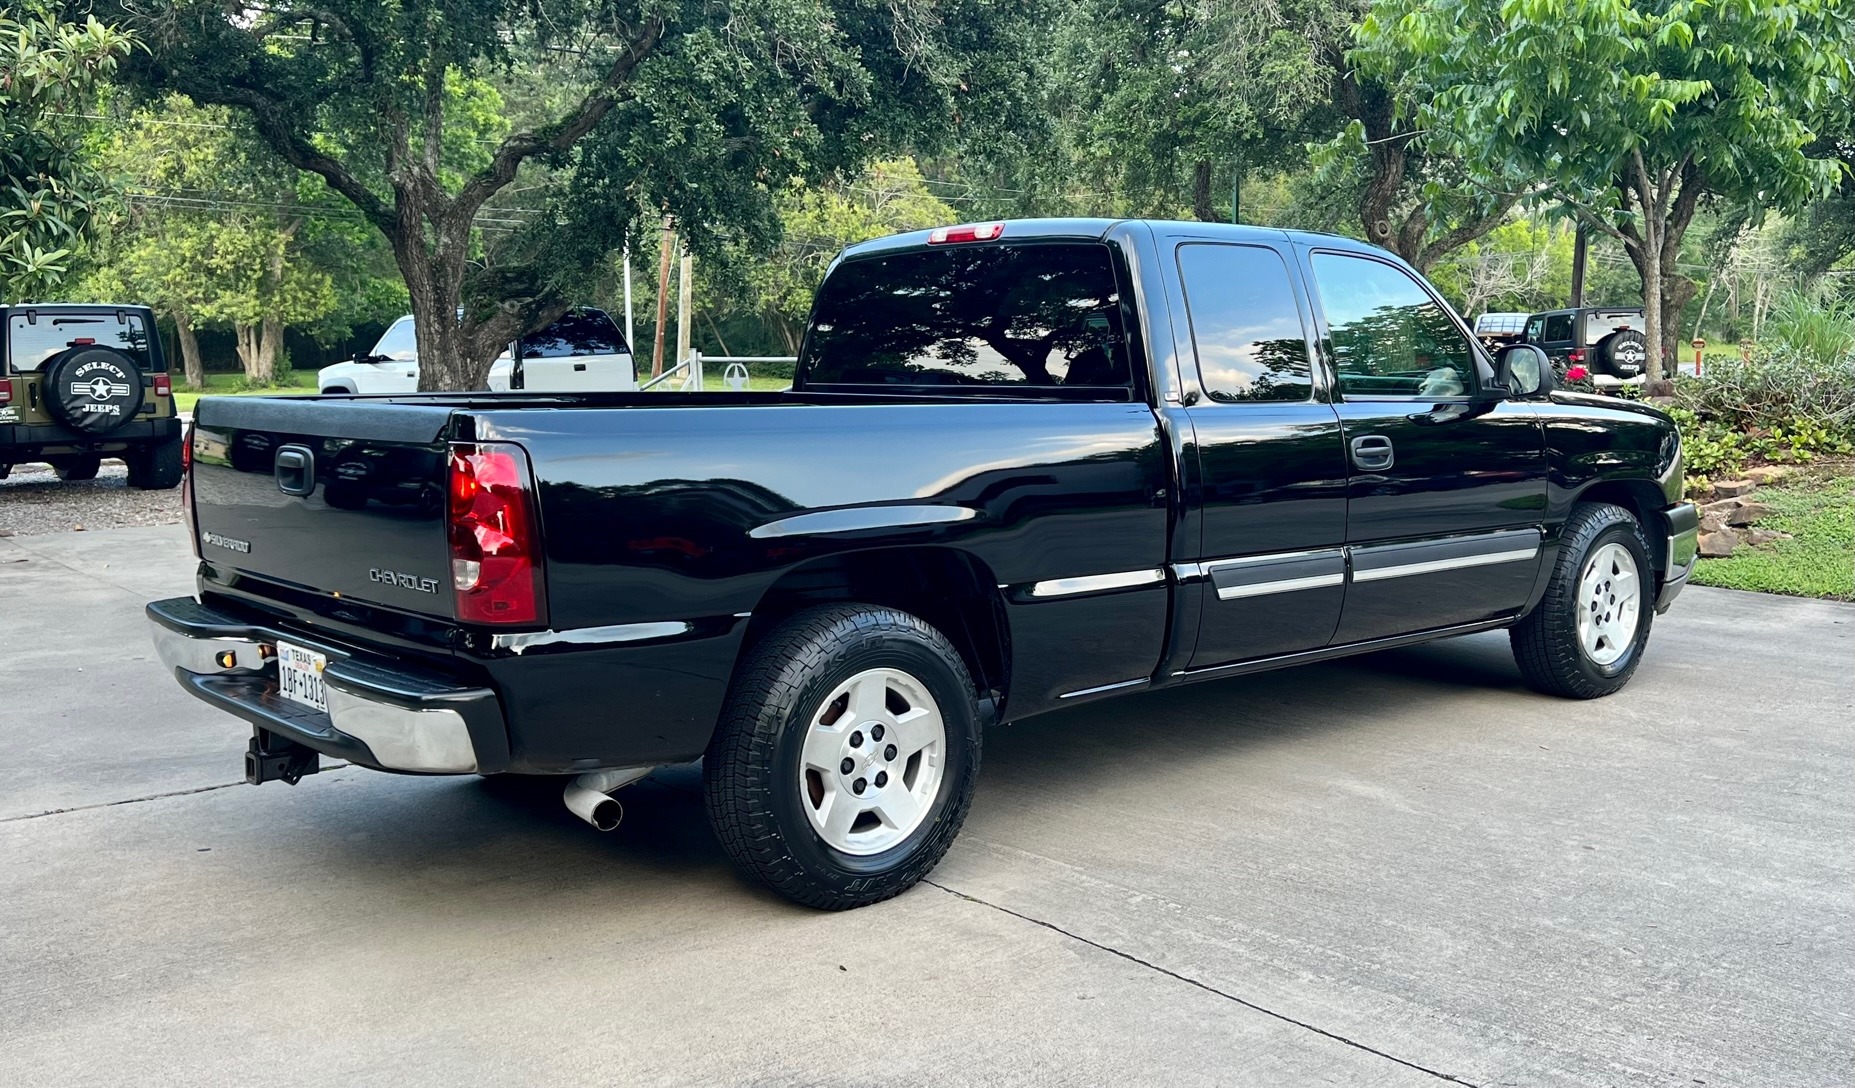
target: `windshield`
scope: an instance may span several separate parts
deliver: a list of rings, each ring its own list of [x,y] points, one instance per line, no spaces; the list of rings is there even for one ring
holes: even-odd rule
[[[840,265],[822,287],[800,365],[806,385],[905,385],[951,387],[1126,387],[1132,384],[1123,335],[1121,305],[1108,247],[1097,242],[931,249],[855,260]]]
[[[8,356],[15,371],[23,373],[36,372],[47,360],[69,348],[92,344],[114,348],[128,354],[142,371],[151,369],[147,330],[140,316],[134,314],[113,312],[82,314],[15,311],[8,319]]]

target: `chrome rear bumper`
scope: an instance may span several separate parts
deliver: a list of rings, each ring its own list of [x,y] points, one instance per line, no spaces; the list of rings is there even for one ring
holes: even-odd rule
[[[492,773],[508,767],[508,743],[499,702],[491,689],[460,685],[432,673],[321,638],[242,619],[207,607],[190,597],[151,603],[146,609],[157,654],[166,668],[194,695],[253,724],[331,756],[378,769],[416,773]],[[274,647],[278,638],[328,656],[323,675],[328,712],[284,699],[278,692]]]

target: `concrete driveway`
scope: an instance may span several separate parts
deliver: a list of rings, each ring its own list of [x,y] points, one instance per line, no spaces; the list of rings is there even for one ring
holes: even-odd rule
[[[152,659],[139,615],[145,599],[188,591],[190,558],[179,530],[172,527],[0,539],[0,1085],[1216,1084],[1221,1085],[1836,1085],[1855,1073],[1855,607],[1695,589],[1657,626],[1645,666],[1624,694],[1589,704],[1544,699],[1521,688],[1500,634],[1086,707],[1010,726],[989,737],[982,783],[967,829],[930,883],[890,903],[843,915],[812,914],[755,891],[731,875],[703,820],[694,769],[666,770],[627,792],[627,823],[603,837],[566,815],[553,784],[328,772],[297,785],[235,786],[246,729],[183,695]]]

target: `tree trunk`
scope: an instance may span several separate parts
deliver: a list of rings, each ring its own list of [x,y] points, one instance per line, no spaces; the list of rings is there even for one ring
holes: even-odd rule
[[[246,380],[255,383],[258,358],[257,327],[247,322],[234,321],[234,328],[236,349]]]
[[[1212,179],[1212,164],[1207,160],[1199,160],[1194,164],[1193,179],[1193,204],[1194,214],[1199,221],[1206,222],[1221,221],[1212,203],[1211,183]]]
[[[660,264],[657,295],[657,307],[654,338],[652,378],[662,375],[664,363],[664,344],[668,314],[668,298],[670,281],[671,255],[677,243],[677,237],[673,227],[673,220],[666,215],[663,222],[660,238]]]
[[[176,325],[177,337],[183,362],[184,382],[187,388],[195,390],[205,389],[205,381],[197,336],[190,314],[183,310],[176,309],[172,315]]]
[[[268,386],[275,384],[277,377],[276,364],[281,352],[281,344],[283,336],[283,323],[276,313],[267,313],[262,319],[258,327],[256,373],[252,376],[257,383]]]

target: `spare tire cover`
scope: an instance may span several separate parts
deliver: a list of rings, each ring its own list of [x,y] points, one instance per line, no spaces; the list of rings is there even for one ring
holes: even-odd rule
[[[1644,372],[1648,353],[1644,335],[1634,330],[1625,330],[1614,333],[1599,343],[1595,361],[1597,372],[1624,379],[1633,378]]]
[[[48,409],[53,416],[74,430],[95,435],[112,431],[133,419],[145,402],[142,375],[134,360],[125,354],[108,347],[77,347],[48,365],[43,389]]]

